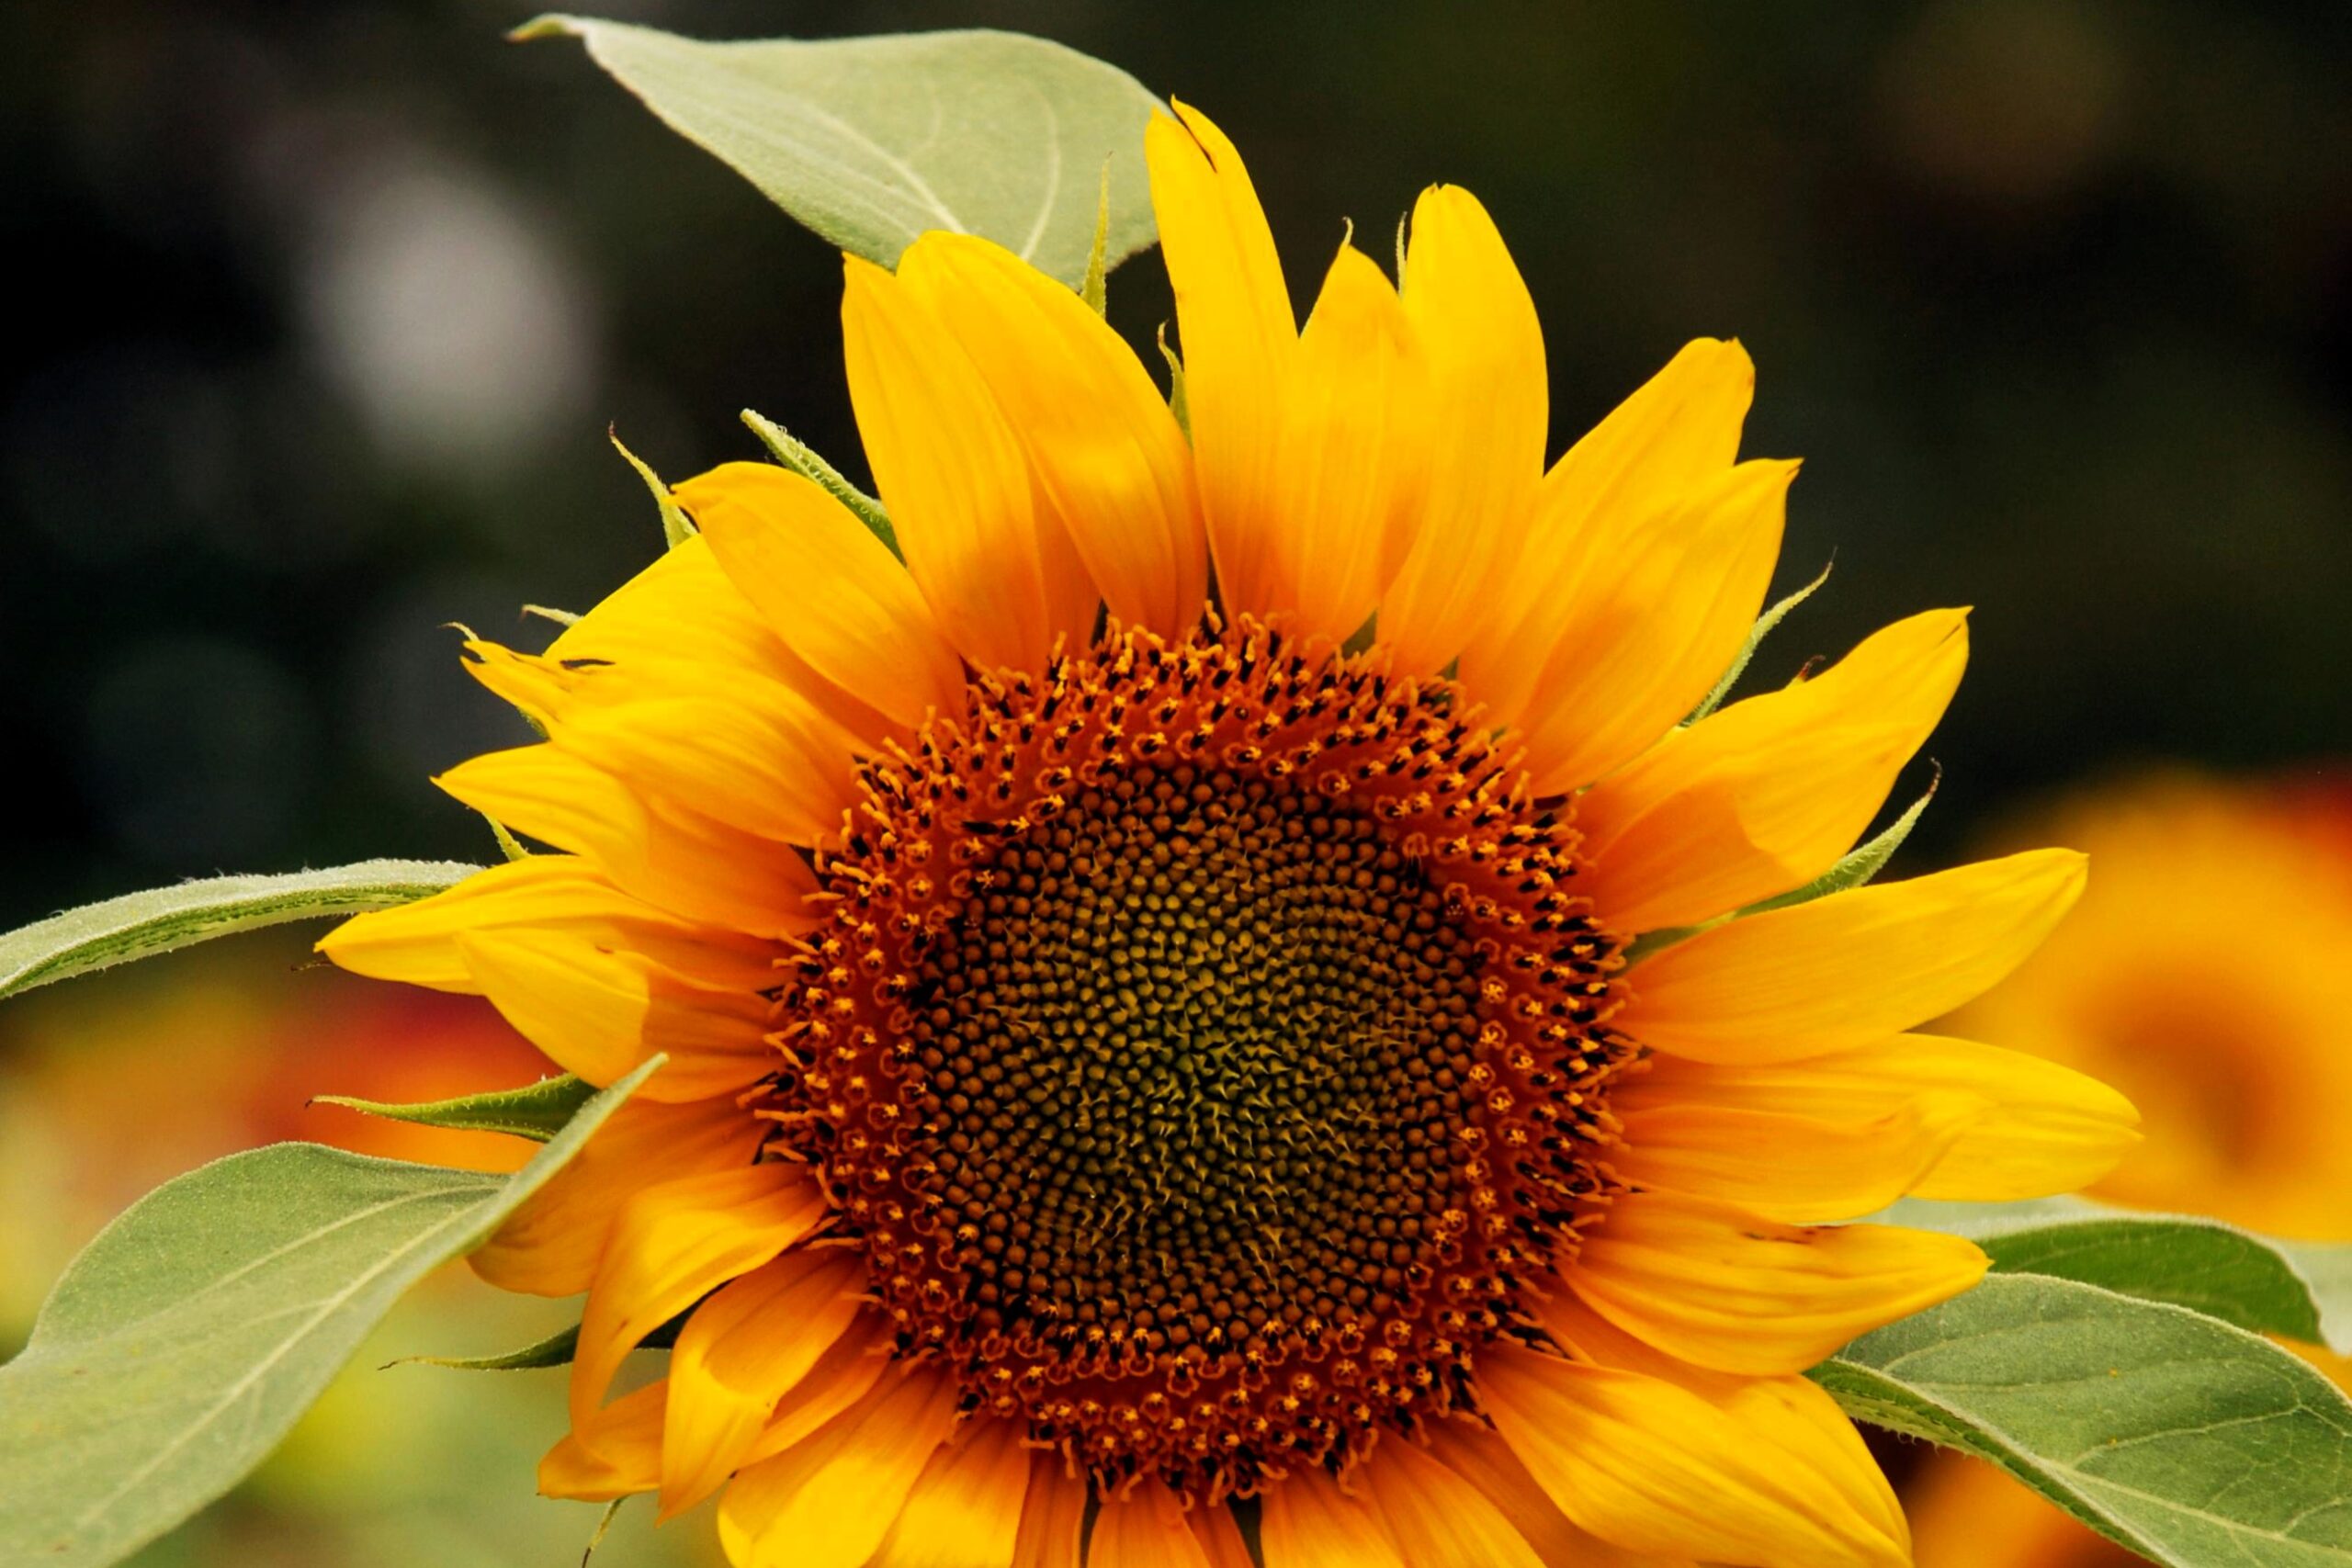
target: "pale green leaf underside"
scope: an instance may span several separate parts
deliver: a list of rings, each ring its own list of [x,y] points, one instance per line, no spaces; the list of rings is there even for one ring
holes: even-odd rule
[[[481,868],[459,863],[376,860],[342,867],[275,875],[235,875],[199,880],[90,904],[0,936],[0,998],[84,973],[176,949],[218,936],[293,920],[357,913],[407,903],[444,889]]]
[[[2346,1568],[2352,1563],[2352,1404],[2312,1368],[2267,1341],[2169,1303],[2138,1300],[2073,1280],[1996,1272],[1970,1292],[1859,1339],[1812,1374],[1857,1418],[1959,1449],[1997,1464],[2092,1527],[2156,1562],[2183,1568]]]
[[[1980,1243],[2001,1271],[2049,1275],[2095,1285],[2127,1295],[2177,1304],[2244,1328],[2352,1351],[2352,1243],[2286,1242],[2202,1217],[2136,1212],[2070,1197],[2020,1202],[1979,1204],[1905,1200],[1876,1217],[1890,1223],[1962,1235]]]
[[[1155,236],[1142,146],[1156,99],[1126,73],[1048,40],[986,28],[826,40],[699,41],[630,24],[561,16],[541,18],[516,32],[521,39],[568,34],[583,39],[593,59],[683,136],[720,158],[805,225],[841,248],[888,266],[917,235],[931,229],[976,233],[995,241],[1075,288],[1085,276],[1093,237],[1099,173],[1111,161],[1107,254],[1112,265],[1152,244]]]
[[[472,1248],[564,1163],[662,1058],[657,1057],[593,1100],[524,1169],[509,1178],[385,1161],[307,1144],[283,1144],[227,1157],[164,1185],[123,1213],[73,1263],[42,1310],[25,1350],[0,1373],[0,1563],[88,1568],[119,1561],[230,1488],[277,1443],[403,1291],[438,1265]]]
[[[332,1104],[381,1118],[452,1130],[494,1132],[546,1142],[565,1126],[594,1092],[594,1087],[568,1073],[519,1088],[415,1104],[391,1104],[351,1097],[322,1094],[314,1097],[314,1103]]]

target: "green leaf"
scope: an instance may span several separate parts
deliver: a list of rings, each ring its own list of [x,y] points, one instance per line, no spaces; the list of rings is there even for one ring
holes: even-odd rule
[[[69,1268],[38,1317],[26,1349],[0,1373],[0,1562],[87,1568],[117,1562],[229,1489],[274,1448],[404,1290],[442,1263],[474,1247],[563,1164],[662,1060],[659,1056],[594,1099],[521,1172],[503,1177],[386,1161],[308,1144],[283,1144],[229,1156],[164,1185],[119,1216]]]
[[[312,1103],[336,1105],[381,1118],[454,1130],[496,1132],[547,1143],[567,1124],[595,1092],[594,1088],[573,1075],[548,1077],[527,1086],[418,1104],[390,1104],[350,1097],[322,1094],[313,1097]]]
[[[439,892],[481,868],[458,863],[377,860],[337,868],[282,874],[214,877],[101,901],[0,935],[0,997],[231,933],[300,919],[345,915],[392,907]]]
[[[2352,1351],[2352,1244],[2283,1242],[2208,1218],[2135,1212],[2071,1197],[2007,1203],[1960,1203],[1905,1199],[1875,1217],[1887,1223],[1960,1235],[1982,1245],[1998,1271],[2057,1276],[2142,1299],[2179,1305],[2246,1329]]]
[[[640,459],[620,441],[616,431],[608,428],[608,440],[645,483],[656,502],[667,547],[675,548],[695,535],[696,529],[666,485],[650,466]]]
[[[777,424],[748,408],[739,414],[743,423],[754,433],[780,464],[821,486],[853,512],[896,557],[904,558],[888,513],[880,502],[860,491],[816,452]]]
[[[2152,1561],[2185,1568],[2352,1568],[2352,1404],[2314,1370],[2268,1341],[2171,1303],[2138,1300],[2069,1280],[1996,1273],[1962,1296],[1863,1337],[1811,1374],[1856,1418],[1963,1450],[1998,1465],[2089,1526]]]
[[[824,40],[697,41],[637,25],[552,15],[518,28],[514,38],[580,37],[593,59],[678,133],[720,158],[801,222],[842,249],[891,267],[908,243],[926,230],[966,231],[990,238],[1075,288],[1085,274],[1094,220],[1086,177],[1111,160],[1110,264],[1147,248],[1156,237],[1142,152],[1145,131],[1158,101],[1127,73],[1048,40],[983,28]]]
[[[1689,725],[1703,718],[1719,707],[1751,661],[1761,643],[1787,615],[1817,592],[1827,581],[1833,568],[1827,565],[1815,580],[1768,607],[1754,624],[1745,642],[1723,677],[1683,723]]]
[[[533,1344],[512,1351],[480,1357],[459,1358],[417,1355],[401,1357],[386,1364],[386,1370],[396,1366],[421,1365],[457,1370],[489,1371],[531,1370],[569,1364],[575,1359],[580,1330],[576,1324]]]

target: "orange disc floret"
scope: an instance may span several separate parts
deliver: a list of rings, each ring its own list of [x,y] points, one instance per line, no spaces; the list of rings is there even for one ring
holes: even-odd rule
[[[1595,1091],[1628,1055],[1606,1028],[1617,945],[1591,919],[1564,807],[1541,807],[1449,681],[1392,677],[1377,659],[1336,657],[1247,619],[1173,641],[1125,629],[1043,671],[976,677],[963,715],[930,723],[909,752],[867,764],[863,804],[824,871],[830,912],[782,997],[775,1039],[788,1059],[772,1109],[795,1147],[823,1169],[905,1353],[936,1356],[957,1371],[971,1407],[1023,1423],[1110,1483],[1148,1472],[1204,1496],[1248,1490],[1296,1462],[1350,1462],[1377,1427],[1450,1407],[1480,1343],[1513,1324],[1521,1286],[1568,1258],[1578,1209],[1603,1192],[1608,1124]]]

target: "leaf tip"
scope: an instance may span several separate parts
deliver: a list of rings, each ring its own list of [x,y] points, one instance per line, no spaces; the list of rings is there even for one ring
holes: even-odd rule
[[[585,28],[578,19],[566,15],[550,13],[539,16],[514,28],[504,35],[508,42],[527,42],[553,37],[585,37]]]

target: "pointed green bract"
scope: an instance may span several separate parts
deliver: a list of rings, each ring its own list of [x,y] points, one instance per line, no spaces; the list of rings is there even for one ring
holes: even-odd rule
[[[650,466],[637,457],[619,438],[616,433],[608,430],[608,440],[645,483],[657,503],[667,547],[675,548],[695,535],[696,529],[666,485]]]
[[[226,1157],[163,1186],[119,1216],[69,1268],[40,1314],[26,1348],[0,1374],[0,1562],[92,1568],[119,1561],[230,1488],[266,1455],[318,1396],[400,1294],[435,1267],[479,1246],[514,1209],[546,1182],[663,1058],[658,1056],[595,1098],[521,1170],[510,1177],[386,1161],[309,1144],[284,1144]]]
[[[0,998],[86,972],[182,948],[212,938],[295,920],[345,915],[394,907],[443,890],[482,868],[460,863],[376,860],[336,868],[283,874],[214,877],[105,900],[0,935]]]
[[[1853,1417],[1962,1450],[1998,1466],[2095,1529],[2159,1563],[2193,1568],[2352,1568],[2352,1403],[2309,1365],[2261,1337],[2171,1303],[2138,1299],[2070,1280],[1997,1272],[1963,1295],[1861,1337],[1811,1373]]]
[[[313,1097],[313,1103],[335,1105],[386,1119],[453,1130],[495,1132],[546,1142],[560,1131],[596,1091],[594,1087],[568,1073],[520,1088],[416,1104],[390,1104],[356,1098],[323,1094]]]
[[[1738,911],[1742,915],[1750,915],[1790,907],[1866,885],[1892,860],[1930,804],[1939,785],[1939,775],[1914,804],[1883,831],[1842,857],[1826,874],[1802,886],[1760,901]]]
[[[1106,158],[1102,170],[1093,238],[1080,291],[1082,299],[1098,315],[1107,315],[1107,251],[1111,212],[1110,163]]]
[[[462,1358],[419,1355],[401,1357],[387,1364],[387,1368],[414,1365],[457,1370],[481,1371],[533,1370],[570,1364],[576,1357],[580,1327],[575,1324],[528,1346],[512,1351],[481,1357]]]
[[[1685,725],[1695,723],[1719,708],[1751,661],[1764,638],[1792,611],[1820,589],[1829,578],[1832,567],[1826,567],[1815,580],[1768,607],[1758,618],[1729,668],[1709,694],[1684,721]]]
[[[840,248],[890,267],[914,237],[934,229],[989,237],[1074,288],[1085,275],[1095,214],[1088,177],[1110,161],[1109,265],[1115,265],[1155,241],[1142,145],[1157,100],[1126,73],[1048,40],[987,28],[824,40],[769,39],[710,43],[619,22],[551,15],[515,31],[514,38],[579,37],[594,60],[678,133],[720,158],[801,222]]]
[[[904,559],[893,525],[882,502],[858,489],[813,449],[792,435],[780,425],[746,408],[739,416],[782,465],[820,485],[852,512],[896,557]]]

